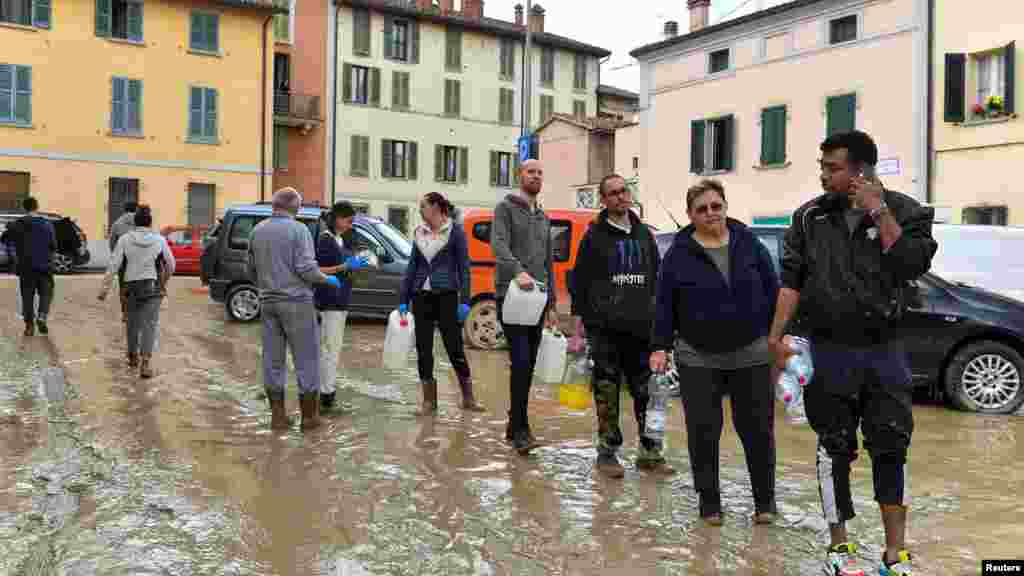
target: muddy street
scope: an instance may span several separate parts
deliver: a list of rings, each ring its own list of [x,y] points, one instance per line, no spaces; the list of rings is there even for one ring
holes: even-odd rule
[[[814,435],[808,427],[793,427],[777,412],[779,524],[753,527],[746,469],[736,432],[727,424],[721,446],[725,525],[718,530],[699,523],[686,452],[685,428],[678,399],[673,401],[666,436],[666,457],[681,472],[668,481],[645,476],[632,467],[637,435],[628,404],[623,407],[625,480],[608,480],[593,473],[595,421],[592,409],[573,410],[560,404],[558,385],[535,384],[530,406],[537,435],[546,444],[527,460],[516,455],[502,440],[509,397],[506,353],[469,351],[483,414],[463,413],[457,406],[458,388],[437,339],[441,411],[433,420],[413,416],[418,390],[414,364],[397,373],[379,367],[384,324],[354,320],[347,329],[337,392],[345,410],[313,433],[271,433],[259,369],[259,326],[226,323],[223,307],[211,303],[195,279],[174,278],[162,311],[155,379],[143,383],[125,367],[122,327],[114,298],[98,303],[99,276],[59,277],[48,337],[23,338],[14,307],[14,279],[0,278],[0,543],[0,574],[349,575],[819,574],[821,550],[827,539],[814,477]],[[912,504],[908,540],[922,574],[978,574],[981,559],[1021,557],[1024,479],[1024,418],[979,416],[918,404],[910,464]],[[876,564],[884,540],[871,492],[870,460],[862,451],[853,471],[858,518],[849,524],[866,560]],[[294,375],[286,397],[289,411],[298,420]]]

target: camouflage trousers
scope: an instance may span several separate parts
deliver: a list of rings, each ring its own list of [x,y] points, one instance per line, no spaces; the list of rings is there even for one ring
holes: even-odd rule
[[[649,342],[632,334],[606,330],[601,330],[592,334],[592,345],[591,352],[594,363],[592,386],[598,423],[598,454],[615,454],[624,442],[620,424],[620,409],[622,402],[622,383],[625,383],[633,399],[633,409],[639,433],[640,450],[638,460],[663,461],[661,454],[662,442],[643,436],[648,396],[647,386],[650,375],[649,362]]]

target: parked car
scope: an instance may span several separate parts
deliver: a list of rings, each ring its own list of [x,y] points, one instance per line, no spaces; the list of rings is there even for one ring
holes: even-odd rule
[[[38,214],[51,221],[54,227],[57,239],[58,248],[53,257],[53,271],[58,274],[68,274],[87,263],[90,259],[90,255],[87,245],[87,237],[80,227],[72,219],[53,213],[41,212]],[[6,230],[7,226],[11,223],[25,215],[24,211],[0,211],[0,233]],[[12,261],[12,255],[8,253],[8,247],[0,241],[0,266],[10,268]]]
[[[1003,414],[1014,413],[1024,402],[1024,302],[963,282],[951,282],[935,272],[929,272],[915,282],[917,297],[895,329],[897,334],[905,341],[915,386],[928,388],[934,397],[944,397],[959,409],[984,413]],[[753,226],[752,230],[765,245],[773,257],[777,269],[781,269],[781,245],[786,228],[782,226]],[[657,234],[658,250],[664,255],[673,242],[674,233]],[[953,252],[955,242],[950,241],[945,251]],[[940,239],[948,232],[940,231],[935,236]],[[945,227],[936,224],[936,231]],[[941,265],[932,267],[942,270]]]
[[[503,341],[503,333],[497,318],[497,307],[494,290],[496,263],[490,242],[494,211],[481,209],[467,209],[461,213],[461,221],[468,240],[468,248],[471,265],[471,311],[465,322],[465,339],[471,346],[481,349],[497,349]],[[578,246],[587,228],[597,215],[592,211],[548,210],[546,214],[550,217],[554,256],[553,270],[556,294],[560,308],[568,307],[569,297],[566,281],[566,273],[574,267]]]
[[[203,241],[210,227],[202,225],[194,226],[170,226],[162,229],[161,234],[166,240],[176,261],[175,275],[198,275],[200,271],[200,260],[202,252]]]
[[[260,306],[257,289],[248,272],[248,252],[250,235],[255,225],[272,215],[270,202],[231,207],[210,233],[210,237],[201,256],[200,277],[203,284],[208,286],[211,299],[219,303],[224,303],[229,317],[243,323],[259,318]],[[380,219],[359,215],[354,220],[355,245],[360,249],[369,249],[377,258],[379,266],[374,272],[361,271],[353,275],[353,291],[350,309],[351,316],[384,318],[398,305],[401,280],[411,255],[412,245],[399,231]],[[303,206],[298,215],[298,220],[308,226],[315,240],[323,228],[322,215],[326,212],[322,207]]]

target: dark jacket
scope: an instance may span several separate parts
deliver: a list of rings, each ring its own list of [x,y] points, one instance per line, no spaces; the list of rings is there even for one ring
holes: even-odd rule
[[[634,214],[630,212],[631,231],[627,233],[609,222],[606,210],[601,212],[596,223],[589,227],[579,245],[572,281],[573,287],[572,314],[580,316],[587,329],[610,329],[631,334],[644,340],[649,340],[654,316],[655,293],[660,258],[654,237],[649,228]]]
[[[351,299],[352,287],[351,274],[346,271],[337,275],[341,283],[340,287],[335,288],[327,284],[318,284],[314,286],[314,302],[317,310],[347,311]],[[319,236],[316,246],[316,257],[319,267],[330,267],[342,265],[348,257],[353,254],[352,248],[347,244],[340,246],[335,235],[328,230],[324,230]]]
[[[429,276],[432,292],[455,291],[459,293],[461,303],[468,304],[470,300],[470,270],[467,240],[462,226],[451,220],[450,224],[451,228],[447,244],[428,263],[414,240],[412,253],[402,283],[400,298],[400,304],[409,304],[413,295],[423,287]]]
[[[779,287],[778,279],[768,250],[743,223],[729,218],[727,225],[730,233],[729,248],[730,279],[728,283],[702,246],[692,237],[696,227],[691,224],[677,234],[662,263],[657,290],[657,307],[653,343],[654,350],[672,350],[675,333],[698,352],[719,353],[737,350],[768,334],[774,314]]]
[[[496,260],[495,291],[499,304],[503,301],[510,282],[525,270],[534,280],[546,284],[549,306],[554,304],[556,296],[553,272],[551,229],[550,221],[543,210],[531,211],[526,200],[515,194],[510,194],[495,207],[491,238],[491,244]]]
[[[836,195],[823,195],[799,208],[795,213],[784,240],[782,264],[782,286],[800,292],[796,324],[811,337],[852,344],[883,342],[886,337],[888,326],[902,315],[910,292],[909,283],[929,271],[937,246],[931,234],[934,210],[921,205],[909,196],[886,190],[884,198],[892,214],[902,227],[902,235],[886,252],[882,252],[879,231],[871,218],[866,215],[852,235],[844,216],[847,201]]]
[[[55,230],[51,222],[44,217],[27,215],[10,224],[4,234],[3,241],[14,246],[16,257],[16,269],[18,274],[35,273],[48,274],[50,270],[52,254],[57,250],[57,242]]]

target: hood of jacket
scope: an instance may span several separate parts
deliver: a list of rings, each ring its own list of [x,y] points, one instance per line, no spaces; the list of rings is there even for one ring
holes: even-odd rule
[[[158,246],[162,238],[158,233],[148,228],[139,227],[129,232],[125,236],[129,246],[141,249],[145,249]]]
[[[415,228],[413,236],[418,248],[426,255],[429,251],[429,247],[434,239],[434,233],[426,223],[421,223]],[[436,246],[436,252],[444,248],[449,242],[453,225],[453,221],[450,217],[441,227],[438,232],[439,239],[443,242]]]

